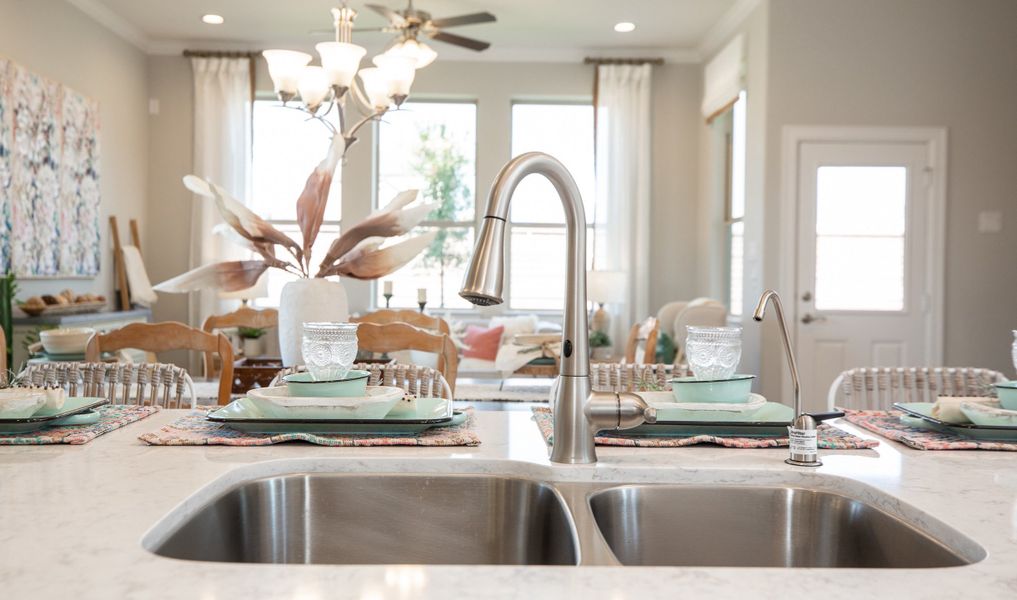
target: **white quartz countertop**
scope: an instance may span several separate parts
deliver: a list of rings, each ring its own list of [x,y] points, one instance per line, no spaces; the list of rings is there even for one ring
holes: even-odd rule
[[[481,447],[424,448],[406,447],[333,448],[294,443],[263,447],[148,447],[137,436],[174,420],[185,411],[165,411],[80,446],[0,446],[0,599],[59,598],[191,598],[205,600],[232,598],[314,599],[473,598],[636,599],[690,597],[741,598],[1017,598],[1017,453],[973,451],[919,452],[885,439],[875,450],[823,451],[824,466],[816,470],[785,466],[786,449],[729,449],[707,446],[668,449],[598,448],[601,462],[595,466],[551,466],[543,441],[528,412],[477,412]],[[204,498],[241,481],[274,474],[312,471],[495,473],[555,481],[742,483],[787,483],[842,488],[878,489],[903,501],[896,509],[925,512],[983,546],[987,558],[969,566],[940,569],[813,569],[806,574],[778,568],[356,566],[235,564],[173,560],[152,554],[140,544],[147,531],[201,488]]]

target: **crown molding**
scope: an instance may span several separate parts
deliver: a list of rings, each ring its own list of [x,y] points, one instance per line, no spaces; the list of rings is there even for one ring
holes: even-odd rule
[[[148,52],[150,41],[144,33],[125,19],[96,0],[65,0],[70,4],[123,39],[144,52]]]
[[[750,15],[764,0],[738,0],[735,4],[708,30],[698,48],[697,53],[702,61],[708,60],[736,31]]]

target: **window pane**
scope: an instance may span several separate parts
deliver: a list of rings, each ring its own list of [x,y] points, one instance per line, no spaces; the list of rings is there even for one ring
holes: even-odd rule
[[[510,272],[510,308],[521,310],[563,310],[566,275],[566,236],[564,228],[550,227],[517,227],[512,227],[512,238]],[[587,269],[592,268],[592,228],[587,228]]]
[[[379,125],[377,206],[384,206],[399,192],[409,189],[419,189],[423,198],[430,202],[440,202],[441,206],[429,216],[429,220],[472,222],[475,214],[476,105],[472,103],[410,103],[401,110],[388,113]]]
[[[815,306],[819,310],[850,310],[895,311],[904,310],[904,236],[895,237],[859,236],[822,236],[817,239]]]
[[[729,270],[729,313],[733,316],[741,316],[743,312],[743,281],[744,259],[744,222],[738,221],[730,225],[730,240],[729,255],[730,259]]]
[[[746,111],[745,91],[742,91],[732,110],[731,187],[731,192],[729,216],[732,219],[739,219],[743,217],[745,212],[745,173]]]
[[[331,136],[325,125],[315,120],[308,120],[305,114],[299,111],[282,107],[278,101],[255,101],[253,112],[253,186],[250,207],[258,215],[270,220],[296,220],[296,202],[310,173],[326,156]],[[332,187],[325,216],[325,220],[338,221],[341,214],[341,185],[337,184]]]
[[[897,311],[904,308],[904,276],[906,217],[907,171],[906,167],[824,166],[817,169],[816,245],[816,309],[821,310],[852,310]]]
[[[901,236],[905,233],[907,169],[903,167],[839,166],[824,166],[817,169],[817,235],[888,235]]]
[[[523,103],[512,105],[512,156],[531,151],[546,152],[561,161],[568,169],[576,181],[583,199],[588,223],[593,223],[595,198],[593,110],[592,105],[558,104],[535,104]],[[529,176],[520,183],[514,195],[512,209],[512,221],[520,223],[564,223],[564,213],[554,187],[542,176]]]
[[[473,306],[458,295],[465,275],[465,271],[473,251],[473,227],[450,227],[439,229],[439,233],[432,245],[402,269],[384,278],[376,286],[376,306],[385,307],[382,281],[393,281],[393,295],[390,304],[391,308],[417,308],[417,288],[427,288],[428,308],[448,308],[465,309]],[[414,235],[425,232],[427,228],[416,228]]]

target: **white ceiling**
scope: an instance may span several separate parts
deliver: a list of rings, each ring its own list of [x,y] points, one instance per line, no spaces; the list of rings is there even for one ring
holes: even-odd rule
[[[416,0],[416,8],[430,12],[435,18],[488,10],[497,17],[498,22],[454,28],[455,33],[492,42],[492,48],[480,54],[435,42],[433,47],[447,59],[528,60],[574,60],[585,55],[640,56],[661,56],[673,62],[697,61],[756,5],[757,0]],[[66,0],[150,53],[176,53],[184,49],[262,49],[275,46],[310,49],[315,42],[329,39],[327,35],[314,37],[308,32],[331,27],[328,9],[342,0]],[[365,7],[365,0],[350,0],[349,5],[359,11],[358,26],[373,27],[384,25],[384,19]],[[375,50],[386,44],[391,34],[363,33],[354,35],[355,41]],[[215,26],[203,24],[199,18],[208,12],[223,15],[226,24]],[[629,20],[637,25],[635,32],[624,34],[613,32],[614,23]],[[405,0],[366,0],[396,8],[405,7]]]

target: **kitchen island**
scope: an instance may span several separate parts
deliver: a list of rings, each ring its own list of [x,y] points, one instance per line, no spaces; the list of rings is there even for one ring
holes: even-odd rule
[[[598,448],[600,462],[594,466],[551,465],[544,442],[528,411],[477,411],[476,417],[481,446],[436,448],[398,447],[330,448],[298,443],[261,447],[148,447],[136,437],[171,422],[185,412],[167,410],[82,445],[0,447],[0,584],[3,598],[271,598],[276,599],[359,598],[579,598],[632,599],[687,597],[748,598],[785,598],[799,595],[828,598],[1017,598],[1017,455],[1005,452],[915,451],[885,439],[873,450],[822,451],[824,465],[816,470],[785,465],[786,449],[727,449],[709,446],[672,449]],[[167,514],[186,514],[237,483],[274,475],[307,472],[481,474],[521,477],[538,481],[751,485],[781,484],[843,492],[920,522],[923,513],[951,531],[978,560],[967,566],[925,569],[815,569],[802,576],[797,569],[709,567],[281,565],[185,561],[161,557],[147,550],[141,541],[165,535]],[[866,438],[871,436],[841,421],[836,424]],[[675,543],[697,544],[693,538]]]

